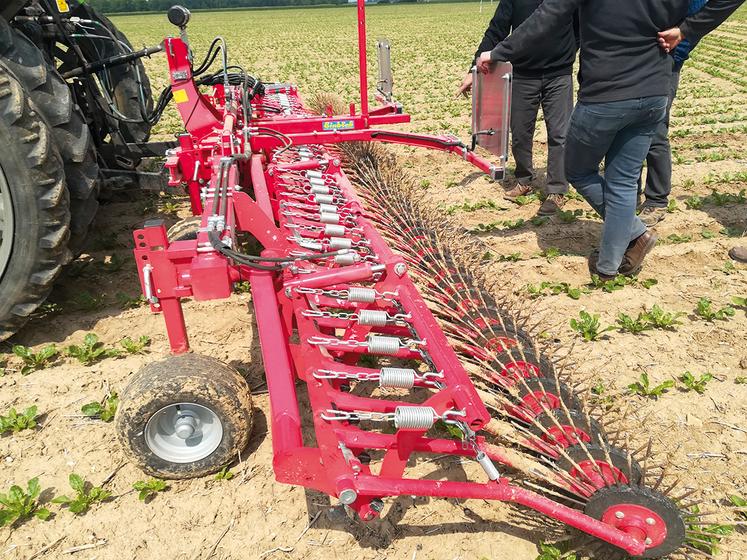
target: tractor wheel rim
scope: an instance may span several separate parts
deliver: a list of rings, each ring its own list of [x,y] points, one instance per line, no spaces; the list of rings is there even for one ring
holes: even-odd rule
[[[175,403],[164,407],[154,414],[146,424],[145,433],[146,443],[151,451],[161,459],[174,463],[192,463],[210,456],[219,446],[223,437],[223,426],[217,414],[207,407],[193,403]]]
[[[0,279],[2,279],[11,257],[14,234],[14,217],[11,194],[6,177],[0,166]]]

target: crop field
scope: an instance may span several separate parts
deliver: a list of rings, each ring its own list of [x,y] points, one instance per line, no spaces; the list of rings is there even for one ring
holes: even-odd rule
[[[255,423],[248,449],[218,476],[188,481],[152,481],[126,460],[118,445],[112,422],[119,394],[135,371],[169,352],[163,322],[143,305],[131,252],[131,231],[156,215],[171,223],[189,214],[184,196],[135,197],[103,205],[86,253],[72,264],[42,311],[15,337],[0,346],[0,494],[16,483],[36,494],[39,504],[31,518],[8,529],[5,509],[0,509],[0,560],[65,558],[207,560],[355,559],[460,560],[560,560],[560,554],[537,546],[552,539],[558,529],[499,503],[403,497],[388,501],[381,519],[368,524],[329,512],[328,497],[274,482],[268,403],[249,293],[236,293],[228,301],[186,302],[185,313],[194,350],[232,364],[245,374],[254,392]],[[572,348],[582,375],[594,374],[594,393],[601,399],[623,399],[634,435],[650,439],[684,490],[699,488],[707,498],[698,508],[718,513],[707,521],[726,537],[696,545],[717,559],[747,560],[744,527],[723,515],[730,503],[746,505],[747,477],[747,266],[729,260],[728,250],[747,241],[747,7],[743,10],[701,43],[683,70],[680,93],[672,112],[674,187],[666,219],[656,228],[660,239],[636,282],[590,285],[585,258],[598,241],[601,223],[578,196],[552,219],[533,219],[540,202],[534,194],[511,204],[502,197],[504,185],[493,183],[456,158],[404,148],[390,148],[421,190],[423,203],[441,210],[440,217],[471,233],[472,251],[480,251],[499,288],[531,301],[546,327],[541,335],[558,348]],[[375,81],[375,38],[391,40],[395,95],[414,119],[404,129],[431,132],[449,131],[468,138],[471,103],[453,97],[496,4],[455,4],[376,6],[369,9],[370,81]],[[188,33],[199,60],[216,34],[228,40],[230,60],[263,79],[296,82],[305,96],[328,91],[354,102],[358,83],[354,8],[322,8],[195,13]],[[173,31],[163,15],[137,15],[112,18],[136,47],[154,44]],[[423,476],[462,479],[475,465],[434,461],[417,466]],[[156,56],[145,62],[157,95],[167,82],[165,58]],[[155,131],[155,139],[167,139],[180,129],[176,113],[169,112]],[[536,166],[544,169],[547,139],[540,121],[535,138]]]

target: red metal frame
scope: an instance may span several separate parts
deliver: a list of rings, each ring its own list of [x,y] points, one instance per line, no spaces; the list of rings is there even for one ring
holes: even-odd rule
[[[167,160],[171,185],[186,187],[194,214],[203,216],[197,239],[169,242],[163,222],[148,223],[134,233],[135,252],[142,287],[153,311],[163,313],[173,353],[190,349],[180,299],[187,297],[199,300],[229,297],[236,281],[250,282],[270,397],[274,471],[278,481],[314,488],[340,498],[366,520],[379,514],[378,498],[403,495],[490,499],[522,504],[639,556],[647,547],[638,531],[594,519],[500,478],[481,483],[406,479],[406,463],[416,453],[450,453],[510,465],[503,450],[475,436],[471,447],[453,439],[426,436],[427,429],[406,424],[392,434],[379,432],[357,417],[386,418],[408,406],[431,407],[436,418],[458,420],[463,429],[479,431],[491,418],[453,349],[409,277],[407,260],[393,252],[367,217],[366,208],[342,170],[338,156],[323,145],[349,141],[378,141],[402,143],[456,153],[482,170],[494,174],[500,170],[450,138],[374,130],[369,126],[409,121],[394,102],[368,111],[364,0],[358,0],[361,110],[344,116],[318,116],[306,111],[294,87],[268,85],[264,95],[252,99],[252,122],[243,122],[241,88],[216,86],[210,94],[202,94],[193,82],[188,48],[180,38],[167,38],[165,44],[175,99],[187,130]],[[358,396],[349,390],[350,383],[365,383],[382,372],[360,364],[361,354],[378,352],[400,361],[417,362],[419,371],[429,370],[434,377],[417,377],[409,394]],[[260,270],[225,256],[211,244],[210,233],[236,248],[239,232],[249,233],[263,245],[262,259],[326,254],[341,246],[350,248],[315,261],[301,258],[281,271]],[[305,382],[314,418],[316,445],[303,442],[296,381]],[[386,312],[386,325],[365,325],[361,315],[372,314]],[[367,459],[368,452],[382,452],[377,473]],[[369,290],[356,298],[350,294],[362,288]],[[267,111],[268,104],[282,112]]]

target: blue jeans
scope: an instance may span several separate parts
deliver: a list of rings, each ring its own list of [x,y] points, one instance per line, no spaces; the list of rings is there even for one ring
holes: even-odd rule
[[[615,276],[630,242],[646,232],[647,228],[636,215],[637,183],[642,165],[650,148],[652,138],[658,127],[665,119],[668,100],[666,96],[650,97],[603,103],[588,103],[578,102],[572,115],[566,140],[565,165],[567,179],[604,220],[597,270],[603,275]],[[604,158],[605,164],[604,177],[600,173],[600,164]]]

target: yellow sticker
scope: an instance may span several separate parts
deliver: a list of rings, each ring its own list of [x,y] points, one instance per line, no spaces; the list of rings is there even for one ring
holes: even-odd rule
[[[57,8],[58,6],[58,11],[61,13],[66,13],[70,11],[69,6],[67,0],[56,0]]]
[[[187,91],[183,89],[178,89],[173,91],[173,95],[174,101],[178,104],[185,103],[189,101],[189,97]]]

